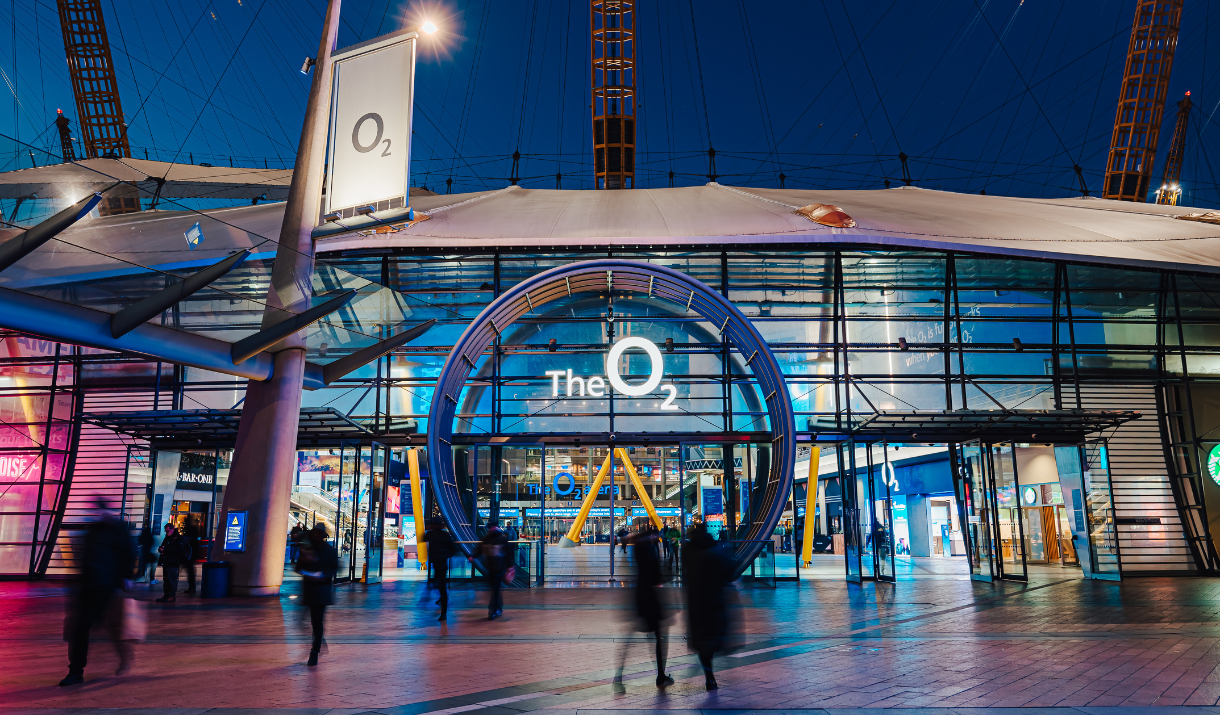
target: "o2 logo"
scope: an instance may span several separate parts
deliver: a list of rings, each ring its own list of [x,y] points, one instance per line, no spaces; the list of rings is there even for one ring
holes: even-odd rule
[[[529,495],[538,495],[541,491],[550,496],[570,498],[574,500],[584,498],[587,486],[583,487],[576,484],[573,475],[568,471],[556,473],[552,480],[552,484],[541,489],[538,484],[528,484]],[[609,496],[613,490],[614,497],[619,497],[620,492],[618,484],[613,486],[603,486],[599,488],[599,495]],[[561,484],[561,479],[566,479],[566,486]]]
[[[663,356],[656,344],[642,337],[628,337],[615,343],[606,355],[606,377],[596,376],[585,377],[573,376],[573,369],[545,371],[546,375],[552,378],[552,397],[560,397],[559,379],[564,379],[566,397],[578,396],[605,397],[607,384],[618,393],[631,397],[644,397],[659,388],[668,394],[667,398],[659,404],[659,409],[666,411],[679,410],[673,403],[677,395],[677,387],[671,383],[661,384],[664,374]],[[651,367],[648,379],[640,385],[631,385],[624,381],[618,370],[618,363],[624,352],[630,349],[641,349],[650,357]]]
[[[384,123],[382,118],[379,114],[370,112],[364,115],[355,123],[352,133],[352,144],[356,151],[363,154],[371,152],[380,144],[384,144],[384,149],[380,156],[390,156],[391,140],[387,138],[383,140],[384,128]],[[360,132],[367,121],[372,121],[376,128],[376,133],[372,142],[366,145],[362,144],[360,140]]]

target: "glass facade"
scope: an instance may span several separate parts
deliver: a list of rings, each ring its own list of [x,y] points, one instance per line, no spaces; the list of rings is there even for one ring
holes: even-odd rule
[[[925,440],[870,433],[869,419],[879,414],[999,410],[1141,410],[1141,418],[1104,436],[1111,447],[1104,470],[1107,482],[1097,543],[1113,543],[1125,570],[1192,571],[1199,565],[1201,531],[1183,523],[1180,506],[1202,506],[1198,450],[1174,448],[1197,439],[1191,418],[1169,420],[1165,404],[1182,404],[1191,387],[1220,378],[1220,279],[1148,269],[1105,267],[1062,261],[842,246],[836,250],[611,251],[610,256],[662,265],[699,279],[731,300],[767,339],[786,377],[803,446],[822,444],[815,469],[806,458],[776,539],[775,574],[800,571],[801,526],[812,516],[820,539],[848,555],[849,570],[862,578],[894,578],[896,557],[911,546],[907,511],[916,498],[902,492],[892,444]],[[460,478],[474,518],[512,524],[523,539],[547,541],[547,576],[576,575],[549,547],[572,527],[573,493],[587,488],[613,446],[627,447],[654,504],[682,529],[695,517],[728,534],[751,517],[751,491],[769,463],[765,402],[744,356],[709,323],[671,304],[608,286],[603,294],[579,294],[553,302],[510,325],[480,358],[460,396],[454,427]],[[608,251],[453,253],[402,250],[392,254],[323,255],[315,288],[359,287],[362,295],[349,315],[311,327],[306,342],[310,361],[324,364],[370,343],[371,339],[431,318],[438,324],[422,337],[322,389],[304,393],[305,407],[331,407],[369,429],[373,440],[398,450],[422,446],[435,382],[454,342],[483,308],[509,287],[548,268],[606,255]],[[1016,444],[978,442],[964,434],[960,440],[936,439],[944,461],[976,466],[987,478],[948,486],[929,509],[958,535],[943,542],[947,553],[970,549],[951,540],[972,532],[974,569],[987,568],[978,554],[993,555],[1008,575],[1045,556],[1043,519],[1071,526],[1070,497],[1037,502],[1037,517],[1017,503]],[[605,351],[624,337],[645,337],[663,352],[663,390],[640,398],[609,388]],[[146,379],[138,389],[166,389],[180,409],[231,408],[242,400],[243,383],[237,378],[165,365],[156,388]],[[234,272],[224,300],[204,294],[173,310],[170,324],[206,331],[241,324],[242,306],[228,302],[230,292],[261,302],[267,266],[253,261],[244,285]],[[617,530],[637,523],[638,496],[616,462],[580,535],[588,544],[610,544]],[[49,369],[56,351],[76,355],[73,348],[51,344],[37,358],[58,378],[13,377],[11,391],[50,396],[73,384],[77,361]],[[26,573],[40,538],[29,524],[4,528],[5,573]],[[49,494],[59,485],[66,447],[44,449],[49,469],[35,480]],[[615,369],[636,383],[649,374],[648,356],[630,351]],[[88,289],[118,305],[129,277],[89,282]],[[132,361],[117,357],[88,363],[99,374],[123,375]],[[71,434],[71,392],[93,389],[77,386],[65,391],[64,434]],[[2,365],[14,377],[26,358],[9,352]],[[40,444],[27,429],[22,454],[42,455]],[[809,515],[804,500],[814,479],[822,482]],[[615,563],[606,552],[591,568],[609,574]],[[718,490],[719,513],[711,512],[703,490]],[[22,501],[21,516],[38,519],[34,502]],[[369,522],[354,502],[352,524]],[[353,530],[351,553],[367,547]],[[35,409],[31,430],[49,418]],[[13,419],[25,415],[15,394]],[[1038,534],[1027,532],[1028,518],[1037,519]],[[387,487],[397,487],[392,463]]]

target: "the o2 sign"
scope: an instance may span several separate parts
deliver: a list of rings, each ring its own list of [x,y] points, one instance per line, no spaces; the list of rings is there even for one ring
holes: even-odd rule
[[[384,143],[384,149],[380,155],[384,157],[390,156],[391,140],[387,138],[383,140],[384,128],[384,122],[379,114],[371,112],[361,117],[356,123],[352,131],[352,144],[358,153],[367,153],[376,149],[379,145]],[[367,123],[371,123],[376,128],[375,135],[367,145],[362,145],[360,135],[362,129]]]
[[[334,55],[329,135],[328,169],[322,214],[373,205],[377,211],[407,207],[416,37],[415,32],[398,32],[354,46]]]
[[[575,376],[572,369],[545,371],[552,381],[552,397],[561,397],[560,382],[564,384],[563,395],[567,397],[605,397],[607,388],[607,380],[613,390],[627,397],[641,397],[649,395],[659,389],[667,394],[666,398],[657,406],[662,410],[679,410],[673,403],[677,394],[677,387],[670,383],[661,384],[664,377],[664,367],[662,354],[656,344],[642,337],[628,337],[615,343],[606,355],[606,376]],[[619,372],[620,360],[626,350],[639,349],[644,351],[650,359],[650,374],[643,384],[632,385],[626,382]]]

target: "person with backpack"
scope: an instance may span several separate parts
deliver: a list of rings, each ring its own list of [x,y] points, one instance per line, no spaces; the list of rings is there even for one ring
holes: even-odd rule
[[[163,580],[163,597],[155,600],[159,603],[171,603],[176,601],[176,594],[181,566],[189,563],[192,553],[191,545],[183,535],[177,530],[173,524],[166,524],[166,534],[159,548]]]
[[[437,602],[441,608],[438,621],[443,622],[447,620],[447,610],[449,598],[448,591],[448,581],[449,559],[457,553],[457,545],[440,518],[432,518],[420,540],[427,544],[427,559],[432,568],[433,576],[433,581],[439,592],[439,598]]]

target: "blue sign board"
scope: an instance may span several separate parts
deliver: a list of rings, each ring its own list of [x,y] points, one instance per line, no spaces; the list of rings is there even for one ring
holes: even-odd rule
[[[248,511],[231,511],[226,513],[225,519],[224,542],[224,551],[233,551],[240,552],[245,551],[246,526]]]
[[[546,517],[551,518],[574,518],[579,515],[580,508],[546,508]],[[590,509],[588,516],[593,517],[606,517],[610,516],[610,509],[606,507],[596,507]],[[541,517],[541,509],[535,508],[527,508],[525,511],[525,517]],[[614,516],[624,516],[626,512],[625,508],[621,507],[615,507],[614,512]]]
[[[677,507],[658,507],[654,509],[660,517],[676,517],[681,515],[681,510]],[[642,507],[632,507],[632,517],[645,517],[649,516],[646,508]]]
[[[715,515],[719,515],[724,513],[723,504],[723,491],[719,488],[704,488],[702,504],[704,516]]]

